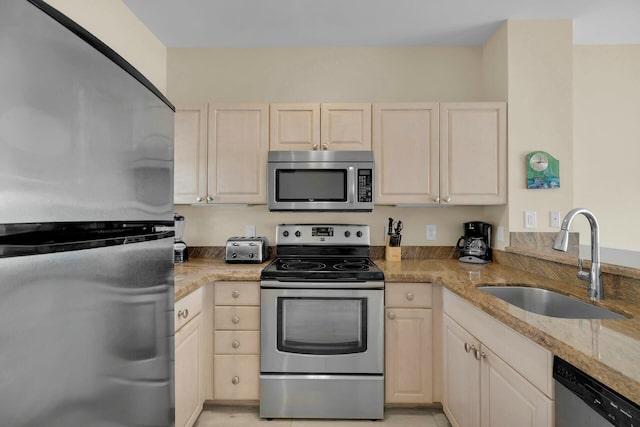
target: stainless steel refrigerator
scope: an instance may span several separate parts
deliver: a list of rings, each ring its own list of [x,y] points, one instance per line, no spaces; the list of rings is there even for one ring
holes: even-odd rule
[[[4,427],[23,426],[71,427],[80,426],[174,426],[173,333],[173,106],[152,84],[122,58],[74,22],[40,0],[3,0],[0,5],[0,425]]]

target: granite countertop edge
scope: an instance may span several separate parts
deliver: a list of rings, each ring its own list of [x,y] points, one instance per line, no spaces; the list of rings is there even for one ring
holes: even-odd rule
[[[619,369],[620,364],[600,360],[580,347],[583,341],[571,342],[572,335],[577,335],[582,324],[577,319],[557,319],[528,313],[478,289],[478,285],[508,285],[521,284],[549,289],[585,300],[586,295],[581,295],[582,289],[573,289],[561,283],[524,271],[494,263],[485,265],[465,264],[453,259],[418,259],[393,262],[374,260],[385,273],[385,282],[391,285],[398,282],[430,282],[442,286],[509,327],[602,382],[636,403],[640,405],[640,377],[633,363],[634,355],[624,355],[621,359],[627,359],[632,372],[625,373]],[[187,263],[175,265],[175,301],[179,300],[207,283],[215,281],[259,281],[261,271],[270,261],[260,264],[228,264],[219,259],[193,259]],[[605,300],[600,305],[631,317],[627,320],[602,320],[606,332],[609,328],[617,335],[627,336],[632,350],[640,344],[640,306],[617,300]],[[562,333],[569,334],[566,340]]]

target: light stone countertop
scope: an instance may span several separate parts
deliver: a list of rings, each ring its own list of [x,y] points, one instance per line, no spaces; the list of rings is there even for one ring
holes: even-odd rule
[[[493,317],[617,391],[636,403],[640,405],[640,306],[620,300],[608,299],[598,304],[603,307],[630,316],[628,320],[596,320],[552,318],[524,311],[478,289],[479,284],[506,285],[523,284],[552,290],[586,300],[586,292],[544,277],[494,263],[483,265],[466,264],[450,259],[410,259],[397,262],[373,260],[384,271],[386,286],[392,286],[394,282],[429,282],[443,286]],[[269,263],[257,264],[226,264],[222,259],[195,259],[175,266],[175,299],[179,300],[207,282],[232,280],[243,281],[259,281],[261,270]]]

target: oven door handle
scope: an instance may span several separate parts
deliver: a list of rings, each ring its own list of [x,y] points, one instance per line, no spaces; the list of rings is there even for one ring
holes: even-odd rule
[[[287,288],[310,289],[384,289],[384,281],[369,281],[348,279],[344,279],[325,281],[300,281],[300,279],[281,279],[277,280],[265,280],[261,281],[261,288]]]

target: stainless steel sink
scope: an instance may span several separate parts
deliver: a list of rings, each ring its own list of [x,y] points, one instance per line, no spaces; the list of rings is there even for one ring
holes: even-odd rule
[[[548,290],[538,288],[522,286],[482,286],[477,288],[527,311],[547,316],[561,318],[588,319],[627,319],[622,315],[579,300],[575,298],[567,296]]]

